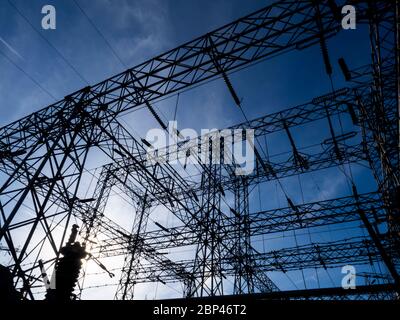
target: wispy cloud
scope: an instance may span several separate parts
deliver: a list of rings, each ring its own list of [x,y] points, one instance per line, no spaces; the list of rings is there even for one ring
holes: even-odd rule
[[[8,42],[1,37],[0,38],[0,42],[4,44],[3,45],[15,55],[22,60],[25,60],[18,51],[11,46]]]

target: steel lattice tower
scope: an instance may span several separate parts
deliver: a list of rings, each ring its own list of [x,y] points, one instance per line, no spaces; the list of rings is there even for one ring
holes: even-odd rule
[[[145,140],[134,136],[118,119],[125,113],[144,106],[164,130],[168,129],[151,105],[155,101],[215,78],[222,78],[235,103],[240,106],[240,101],[228,75],[268,58],[313,46],[320,46],[327,73],[332,73],[325,41],[342,33],[340,7],[334,1],[284,0],[275,3],[92,86],[86,87],[53,104],[0,129],[0,232],[1,250],[8,251],[12,260],[6,264],[12,274],[14,286],[27,299],[39,298],[36,287],[42,285],[41,265],[50,270],[61,258],[60,254],[73,224],[78,220],[79,230],[78,240],[92,259],[103,268],[101,260],[122,255],[124,259],[115,299],[133,299],[136,284],[150,282],[183,284],[182,296],[189,297],[235,294],[250,294],[270,299],[395,299],[400,291],[399,264],[400,214],[399,169],[399,1],[351,1],[357,8],[357,23],[368,26],[372,60],[370,64],[349,69],[344,61],[339,61],[349,86],[315,98],[308,102],[227,128],[233,130],[253,129],[256,139],[281,131],[287,136],[293,155],[284,161],[272,161],[255,143],[255,171],[247,176],[235,175],[235,164],[213,164],[213,140],[203,146],[202,152],[210,160],[196,166],[202,174],[190,180],[169,163],[154,163],[148,160]],[[374,192],[359,193],[356,184],[348,196],[309,203],[297,204],[287,196],[287,206],[255,212],[250,209],[250,190],[260,184],[307,173],[356,163],[368,166],[378,186]],[[306,290],[286,291],[268,275],[270,271],[282,273],[309,268],[329,268],[346,265],[372,265],[376,262],[386,267],[385,282],[360,286],[353,290],[344,290],[338,286]],[[322,243],[312,243],[263,252],[254,245],[253,237],[320,226],[362,223],[367,236]],[[306,154],[299,150],[292,130],[301,125],[312,125],[317,121],[324,121],[332,129],[323,149]],[[129,230],[106,215],[107,200],[116,188],[130,199],[133,209],[133,227]],[[83,178],[88,160],[94,150],[106,156],[109,162],[103,165],[91,198],[82,198]],[[157,228],[149,231],[148,224],[152,210],[161,207],[173,215],[180,223],[167,227],[157,223]],[[351,133],[337,134],[332,126],[332,119],[342,114],[351,117],[354,127],[362,133],[356,137]],[[193,247],[194,259],[168,257],[163,250]],[[25,206],[33,207],[36,215],[27,217],[24,213]],[[226,286],[227,278],[232,279],[232,288]],[[83,285],[85,275],[82,271],[79,284]],[[384,233],[375,226],[384,224]],[[224,143],[223,150],[229,150],[229,143]]]

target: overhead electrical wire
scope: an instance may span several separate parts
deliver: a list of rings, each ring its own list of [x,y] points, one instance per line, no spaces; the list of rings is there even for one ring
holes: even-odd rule
[[[43,34],[39,31],[37,29],[26,16],[13,2],[12,0],[7,0],[8,2],[15,10],[28,24],[39,36],[41,38],[56,52],[59,56],[74,72],[86,85],[89,85],[89,83],[85,78],[68,60],[47,38],[43,36]]]
[[[80,5],[78,1],[77,0],[73,0],[74,4],[78,7],[80,11],[86,18],[91,25],[97,33],[104,41],[116,59],[118,60],[122,67],[127,68],[126,64],[124,63],[122,59],[114,49],[110,43],[101,31],[96,25],[94,22]]]
[[[77,2],[78,1],[73,0],[82,12],[88,19],[92,25],[96,30],[103,38],[108,45],[116,56],[118,59],[118,56],[112,48],[104,36],[91,20],[82,9]],[[287,194],[283,188],[283,186],[280,181],[278,177],[276,182],[280,185],[283,192],[286,196],[288,198]],[[241,106],[239,106],[241,111],[247,122],[249,122]],[[176,111],[177,107],[176,105],[174,119],[176,119]],[[296,233],[294,233],[294,236],[296,240],[296,246],[297,244]],[[263,153],[265,153],[263,149],[260,144],[260,148]],[[303,202],[304,204],[304,196],[302,193]],[[178,94],[177,101],[179,100],[179,92]],[[124,65],[122,60],[119,61]],[[309,233],[310,235],[309,229],[310,228],[307,228]],[[256,143],[258,143],[259,145],[259,143],[256,139]],[[269,159],[269,156],[267,156],[267,159]],[[267,155],[268,153],[268,148],[267,150]],[[298,287],[294,284],[296,288]],[[329,272],[328,275],[330,277]],[[304,279],[304,275],[303,273],[303,277]],[[303,193],[302,188],[301,190]],[[254,190],[254,189],[255,188],[251,189]],[[291,280],[290,277],[289,280]],[[301,188],[301,184],[300,187]]]
[[[0,49],[0,54],[9,62],[13,65],[20,71],[28,78],[39,88],[50,97],[55,101],[57,101],[57,100],[53,94],[51,93],[46,89],[34,78],[26,71],[16,63],[3,52]]]

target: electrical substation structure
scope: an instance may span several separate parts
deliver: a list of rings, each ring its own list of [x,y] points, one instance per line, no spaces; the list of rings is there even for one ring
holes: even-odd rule
[[[357,25],[367,27],[372,59],[368,65],[349,66],[343,58],[338,61],[347,85],[295,106],[232,126],[232,130],[254,129],[254,171],[247,175],[237,175],[235,163],[213,163],[212,147],[206,145],[201,152],[209,154],[209,163],[196,163],[196,174],[166,162],[149,162],[147,150],[150,142],[131,133],[118,118],[141,107],[165,130],[169,129],[153,105],[160,100],[215,79],[224,82],[233,103],[242,108],[240,99],[230,75],[247,67],[260,68],[263,60],[316,46],[320,47],[326,72],[329,77],[333,69],[326,41],[343,33],[341,8],[336,1],[281,0],[92,86],[88,86],[51,105],[31,114],[0,129],[0,231],[1,251],[8,259],[1,259],[2,272],[15,299],[73,300],[81,298],[87,276],[82,262],[91,261],[115,280],[114,299],[135,299],[135,287],[143,283],[182,284],[181,297],[189,298],[228,295],[252,295],[261,299],[398,299],[400,291],[399,92],[399,1],[350,1],[357,9]],[[303,175],[329,168],[343,168],[355,164],[362,165],[370,170],[377,188],[369,193],[360,192],[360,186],[349,178],[351,192],[343,197],[300,203],[285,193],[286,201],[283,207],[258,211],[252,209],[250,191],[262,184],[279,183],[284,178]],[[342,289],[340,282],[315,288],[286,290],[274,273],[284,277],[292,272],[317,269],[325,272],[346,265],[367,267],[370,281],[351,289]],[[353,228],[358,236],[323,242],[312,241],[278,249],[259,250],[253,239],[284,232],[317,231],[327,226]],[[295,131],[297,126],[311,126],[317,121],[324,121],[331,135],[321,138],[321,148],[314,154],[297,148]],[[113,191],[122,193],[129,198],[134,208],[132,228],[128,229],[106,214],[107,202]],[[277,132],[286,135],[291,154],[286,160],[274,161],[257,142]],[[85,195],[83,177],[87,170],[87,160],[94,151],[109,159],[98,172],[92,194]],[[160,214],[171,213],[178,222],[170,227],[158,222],[149,229],[150,218],[161,208]],[[337,130],[334,122],[340,117],[350,117],[352,130],[344,132]],[[110,271],[107,259],[123,256],[123,264]],[[190,248],[192,257],[167,254],[180,248]],[[34,211],[27,215],[27,206]]]

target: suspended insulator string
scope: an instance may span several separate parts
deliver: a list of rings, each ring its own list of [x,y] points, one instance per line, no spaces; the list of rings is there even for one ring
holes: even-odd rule
[[[85,11],[79,4],[77,0],[73,0],[75,4],[86,18],[98,34],[104,41],[111,51],[115,57],[123,67],[128,68],[126,64],[123,61],[121,57],[116,51],[104,35],[97,26],[93,20],[89,17]],[[167,127],[158,114],[150,104],[147,100],[145,103],[147,107],[153,116],[160,125],[164,130],[167,130]]]
[[[332,74],[332,66],[330,62],[327,44],[326,45],[326,40],[323,33],[323,27],[321,19],[321,15],[318,2],[315,6],[316,14],[316,19],[320,34],[320,46],[325,66],[326,72],[330,80],[331,88],[332,92],[335,92],[333,83]],[[350,192],[351,190],[351,186],[349,182],[349,177],[345,174],[346,180],[348,184],[349,188]],[[343,135],[343,127],[341,121],[340,114],[339,116],[339,120]],[[343,163],[341,164],[343,167],[343,171],[345,172],[345,168]],[[331,126],[330,119],[328,118],[330,126]],[[333,136],[334,134],[332,130],[332,132]],[[335,140],[334,143],[336,144]],[[340,150],[337,151],[340,152]],[[330,129],[333,130],[332,128]],[[350,169],[351,171],[351,166]]]
[[[238,107],[241,107],[241,102],[235,91],[231,82],[227,75],[223,70],[222,72],[222,76],[224,81],[227,86],[229,91],[231,94],[233,99]]]
[[[73,0],[75,4],[86,18],[88,21],[99,35],[104,41],[111,51],[115,57],[123,67],[128,68],[126,64],[123,61],[121,57],[116,51],[104,35],[96,25],[94,21],[89,17],[85,11],[79,4],[77,0]],[[145,103],[147,107],[156,120],[164,130],[166,130],[166,126],[159,116],[158,114],[150,104],[147,100]]]
[[[286,197],[286,198],[290,198],[289,197],[283,185],[278,177],[276,177],[276,179],[282,191]],[[251,123],[250,122],[247,117],[243,109],[241,104],[239,102],[238,106],[243,116],[247,123]],[[266,158],[267,160],[268,158],[265,153],[261,145],[257,139],[255,139],[255,143],[258,144],[259,148]],[[254,147],[255,149],[255,146]]]
[[[319,39],[320,47],[327,75],[331,75],[332,73],[332,66],[330,62],[328,50],[325,37],[324,34],[323,26],[321,18],[321,14],[318,3],[315,3],[316,18],[316,22],[319,30]]]
[[[320,46],[322,54],[326,72],[330,80],[331,88],[332,92],[335,92],[332,77],[332,66],[330,62],[329,54],[327,45],[326,40],[323,33],[323,28],[321,18],[321,16],[318,3],[315,6],[316,13],[317,23],[320,33]],[[342,162],[343,169],[344,175],[345,173],[346,180],[348,184],[349,190],[351,190],[351,186],[349,182],[349,178],[345,172],[345,168],[343,163]],[[343,135],[343,127],[341,121],[340,114],[339,116],[339,120]],[[349,163],[349,169],[351,172],[351,168]],[[352,180],[352,175],[350,179]],[[332,134],[334,134],[333,131]],[[330,122],[329,118],[328,119]]]
[[[166,96],[161,97],[157,99],[154,99],[153,103],[156,103],[171,99],[179,94],[180,94],[194,90],[199,87],[204,86],[212,82],[217,81],[223,76],[219,77],[215,77],[196,84],[190,86],[185,89],[179,90]],[[229,72],[226,74],[234,74],[246,69],[254,66],[264,62],[275,57],[290,51],[294,50],[292,47],[291,49],[283,50],[278,54],[263,58],[254,62],[252,62]],[[122,112],[118,116],[126,115],[135,112],[139,109],[144,107],[136,107]],[[160,110],[158,110],[162,115],[166,118]]]
[[[328,75],[331,75],[332,73],[332,66],[330,62],[327,45],[324,37],[322,35],[320,38],[320,46],[324,62],[326,71]]]
[[[159,124],[164,130],[167,130],[167,126],[166,125],[161,119],[157,113],[153,108],[150,103],[146,101],[145,103],[151,113],[156,120]]]

